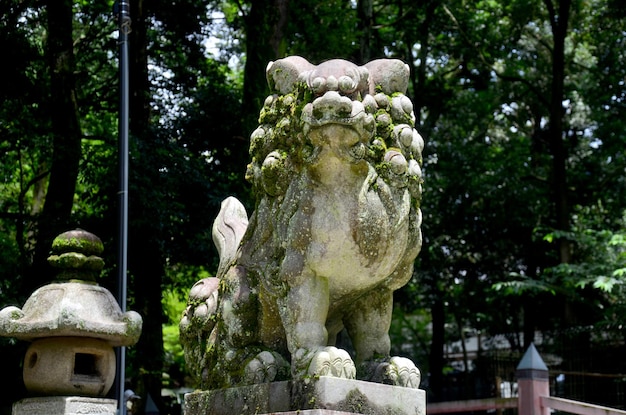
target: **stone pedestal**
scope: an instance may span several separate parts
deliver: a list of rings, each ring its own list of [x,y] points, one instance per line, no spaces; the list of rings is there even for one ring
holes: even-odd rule
[[[217,390],[195,392],[185,395],[184,410],[185,415],[250,415],[266,413],[293,413],[314,415],[335,414],[342,412],[370,415],[425,415],[425,390],[413,389],[368,382],[330,377],[320,377],[312,380],[293,382],[277,382]]]
[[[45,397],[27,398],[13,404],[12,415],[87,415],[91,414],[102,415],[116,415],[117,409],[117,400],[111,399],[70,396],[55,396],[53,397]]]

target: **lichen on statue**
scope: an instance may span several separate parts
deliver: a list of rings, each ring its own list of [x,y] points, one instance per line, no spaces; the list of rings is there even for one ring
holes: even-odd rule
[[[216,277],[199,280],[190,291],[189,303],[181,322],[181,337],[189,369],[200,379],[202,388],[208,389],[318,376],[353,378],[418,388],[420,372],[409,359],[390,356],[389,330],[392,308],[392,293],[410,280],[414,261],[421,247],[421,157],[424,141],[414,128],[413,105],[405,95],[409,77],[408,66],[399,60],[383,59],[359,66],[343,60],[331,60],[316,66],[300,57],[293,56],[268,64],[267,77],[273,94],[266,99],[259,118],[259,127],[251,134],[250,159],[246,174],[256,195],[255,209],[249,220],[244,208],[234,197],[224,200],[212,233],[221,258]],[[336,336],[345,329],[350,337],[355,356],[335,346]]]

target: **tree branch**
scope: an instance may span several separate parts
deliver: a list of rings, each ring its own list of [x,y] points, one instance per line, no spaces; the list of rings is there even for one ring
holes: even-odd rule
[[[542,91],[533,84],[530,80],[520,77],[511,75],[507,75],[498,71],[493,64],[488,61],[480,49],[472,43],[469,37],[463,29],[458,21],[447,5],[443,4],[442,7],[446,13],[451,19],[461,35],[466,41],[466,43],[477,51],[480,61],[492,71],[495,73],[498,78],[506,81],[519,82],[525,85],[530,91],[534,93],[539,101],[548,108],[550,104],[544,97]]]

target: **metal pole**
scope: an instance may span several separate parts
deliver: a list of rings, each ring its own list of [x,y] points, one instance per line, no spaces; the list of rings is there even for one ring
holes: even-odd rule
[[[127,260],[128,220],[128,159],[129,147],[128,143],[129,119],[128,56],[128,35],[131,30],[130,8],[129,0],[118,0],[117,7],[119,30],[119,69],[120,103],[118,122],[118,136],[119,188],[118,196],[119,200],[118,267],[118,301],[122,312],[126,312],[127,292]],[[126,411],[124,395],[125,389],[125,347],[119,347],[117,351],[117,383],[118,415],[124,415]]]

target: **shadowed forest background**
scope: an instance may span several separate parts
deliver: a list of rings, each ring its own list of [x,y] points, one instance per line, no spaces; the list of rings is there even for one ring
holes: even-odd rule
[[[215,272],[218,258],[211,239],[211,225],[222,200],[232,194],[254,209],[245,175],[249,137],[268,91],[264,73],[268,62],[289,55],[300,55],[315,63],[339,57],[361,64],[380,57],[402,58],[411,68],[408,96],[413,100],[418,129],[424,138],[423,246],[411,283],[397,293],[392,338],[396,353],[412,358],[421,370],[430,401],[495,396],[494,378],[508,378],[528,344],[535,341],[552,373],[565,376],[556,391],[562,396],[626,408],[626,161],[626,3],[620,0],[364,0],[354,1],[254,0],[131,0],[130,71],[129,307],[144,317],[144,331],[138,344],[128,350],[127,375],[133,389],[145,399],[149,393],[164,414],[177,411],[161,397],[161,388],[191,387],[177,340],[177,324],[192,283]],[[60,233],[80,226],[104,241],[106,268],[99,283],[116,293],[118,75],[117,23],[112,1],[7,0],[0,3],[0,49],[5,74],[0,85],[0,304],[22,306],[32,291],[54,278],[46,262],[52,239]],[[20,365],[27,345],[2,337],[0,345],[5,386],[0,392],[1,413],[10,413],[11,403],[24,396]],[[474,350],[467,349],[472,340],[489,339]],[[590,381],[586,373],[602,374]]]

